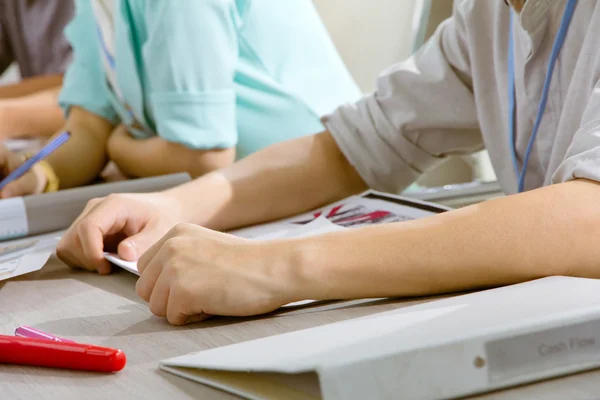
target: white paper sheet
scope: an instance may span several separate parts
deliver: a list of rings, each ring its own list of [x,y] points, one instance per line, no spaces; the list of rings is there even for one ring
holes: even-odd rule
[[[104,258],[115,265],[124,269],[127,271],[139,276],[140,274],[137,268],[137,262],[133,261],[127,261],[120,258],[117,254],[111,253],[105,253]]]
[[[262,236],[255,237],[256,240],[269,240],[282,238],[299,237],[303,237],[342,230],[346,229],[331,222],[326,218],[322,216],[317,218],[309,223],[304,225],[300,225],[289,230],[275,232]],[[121,259],[116,253],[105,253],[105,259],[118,266],[134,274],[139,275],[139,272],[137,268],[137,262],[128,261]]]
[[[115,265],[122,268],[127,271],[139,276],[140,274],[137,268],[137,262],[127,261],[120,258],[117,254],[109,253],[105,253],[104,257],[109,261]],[[308,304],[315,302],[315,300],[304,300],[295,302],[284,305],[283,307],[293,307]]]
[[[46,263],[55,250],[63,232],[57,232],[49,234],[37,236],[26,239],[16,240],[4,242],[0,244],[0,281],[12,278],[32,272],[40,270]]]
[[[384,196],[378,197],[378,192],[369,191],[357,196],[352,196],[340,201],[317,210],[274,222],[249,227],[229,232],[237,236],[252,239],[271,239],[289,237],[295,229],[321,218],[328,220],[333,225],[344,228],[355,228],[377,224],[407,221],[433,215],[439,212],[430,210],[431,205],[417,201],[407,200],[399,197],[389,196],[389,202]],[[318,225],[325,229],[324,225]]]
[[[28,232],[28,226],[26,208],[22,197],[15,197],[17,198],[4,199],[0,200],[0,241],[8,240],[27,236]]]
[[[255,240],[272,240],[296,237],[305,237],[369,225],[410,220],[433,215],[440,212],[442,208],[436,209],[437,205],[411,200],[389,195],[382,195],[374,191],[368,191],[358,196],[353,196],[322,208],[318,210],[275,222],[264,224],[229,232],[234,235]],[[105,259],[126,270],[139,276],[136,262],[131,262],[123,260],[116,254],[105,253]],[[284,305],[284,307],[298,306],[312,303],[316,301],[308,299]]]

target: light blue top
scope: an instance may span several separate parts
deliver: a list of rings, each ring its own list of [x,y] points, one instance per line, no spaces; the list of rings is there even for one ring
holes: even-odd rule
[[[319,118],[344,103],[356,101],[360,93],[337,52],[310,0],[114,0],[114,54],[107,53],[91,0],[77,0],[75,17],[65,32],[74,50],[73,62],[66,74],[59,102],[67,111],[70,106],[79,106],[114,123],[123,122],[137,138],[145,138],[158,135],[168,141],[180,143],[195,149],[226,148],[236,146],[240,158],[276,142],[317,132],[323,129]],[[108,84],[106,65],[107,60],[113,68],[120,95]]]

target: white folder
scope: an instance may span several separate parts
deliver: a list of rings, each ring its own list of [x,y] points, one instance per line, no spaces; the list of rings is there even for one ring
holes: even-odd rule
[[[251,399],[409,399],[420,400],[451,399],[593,368],[600,366],[600,280],[564,277],[550,277],[516,285],[449,298],[360,318],[213,349],[163,361],[160,366],[165,371]]]

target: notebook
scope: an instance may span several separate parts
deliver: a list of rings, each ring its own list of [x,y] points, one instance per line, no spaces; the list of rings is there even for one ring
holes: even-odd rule
[[[457,398],[594,368],[600,367],[600,280],[565,277],[550,277],[525,283],[450,298],[317,327],[202,351],[162,361],[159,366],[164,371],[250,399],[338,400],[389,399],[434,400]]]

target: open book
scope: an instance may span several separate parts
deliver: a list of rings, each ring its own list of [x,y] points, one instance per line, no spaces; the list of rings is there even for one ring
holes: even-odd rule
[[[433,215],[449,210],[449,208],[435,204],[369,190],[359,195],[350,197],[316,210],[277,221],[228,232],[234,235],[241,237],[258,240],[267,240],[280,239],[288,237],[303,237],[370,225],[410,220]],[[122,260],[115,254],[106,253],[105,258],[114,264],[132,273],[139,275],[136,262]],[[309,303],[314,300],[307,299],[299,302],[292,303],[285,306],[295,306]]]
[[[250,399],[334,400],[391,399],[436,400],[455,398],[594,368],[600,366],[600,280],[563,277],[551,277],[516,285],[454,297],[368,316],[198,352],[160,362],[160,369]]]

